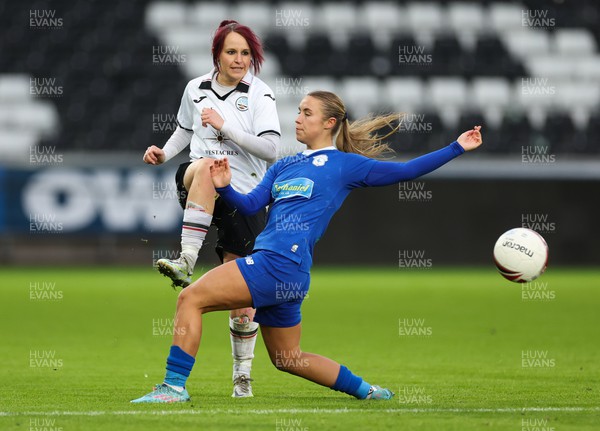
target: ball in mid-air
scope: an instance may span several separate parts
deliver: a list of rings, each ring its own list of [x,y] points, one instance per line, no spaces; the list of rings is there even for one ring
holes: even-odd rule
[[[546,242],[542,236],[533,230],[525,228],[513,228],[502,234],[498,239],[494,247],[493,255],[495,263],[501,275],[510,281],[523,283],[532,281],[539,277],[545,270],[548,262],[549,253],[549,249]]]

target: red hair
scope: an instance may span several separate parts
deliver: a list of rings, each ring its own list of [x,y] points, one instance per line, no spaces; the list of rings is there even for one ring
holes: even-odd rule
[[[251,54],[252,66],[254,74],[258,74],[264,59],[262,43],[258,37],[249,27],[240,24],[234,20],[223,20],[220,24],[213,37],[212,50],[213,64],[218,70],[218,60],[223,48],[225,39],[228,34],[235,32],[241,35],[246,41],[249,46]]]

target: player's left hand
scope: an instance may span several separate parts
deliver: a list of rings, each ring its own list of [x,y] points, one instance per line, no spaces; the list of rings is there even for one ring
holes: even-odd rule
[[[223,159],[218,159],[214,160],[212,165],[210,165],[210,172],[212,181],[215,188],[220,188],[225,187],[230,184],[231,180],[231,171],[227,157]]]
[[[201,112],[201,119],[203,128],[208,126],[206,125],[210,125],[217,130],[221,130],[222,126],[223,126],[224,122],[223,118],[217,113],[217,111],[211,108],[203,108]]]
[[[470,151],[475,149],[482,144],[482,137],[480,132],[481,126],[476,126],[471,130],[467,131],[462,134],[457,138],[457,142],[463,147],[465,151]]]

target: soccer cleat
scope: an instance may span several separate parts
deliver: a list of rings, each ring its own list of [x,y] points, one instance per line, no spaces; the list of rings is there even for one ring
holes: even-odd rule
[[[182,257],[175,260],[165,259],[159,259],[157,262],[157,267],[159,272],[172,280],[172,285],[174,288],[178,286],[185,288],[191,283],[191,277],[192,273],[186,260]]]
[[[165,383],[155,385],[155,386],[152,392],[147,394],[140,398],[131,400],[131,403],[166,403],[185,402],[190,401],[190,397],[186,389],[184,389],[180,392]]]
[[[367,396],[365,399],[390,400],[395,394],[393,392],[388,389],[384,388],[382,388],[379,386],[371,386],[371,387]]]
[[[234,387],[232,397],[238,398],[249,397],[253,397],[251,381],[254,380],[244,375],[240,375],[234,379],[233,383]]]

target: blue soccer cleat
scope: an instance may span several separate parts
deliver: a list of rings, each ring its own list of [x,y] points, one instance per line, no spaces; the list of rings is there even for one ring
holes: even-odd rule
[[[393,392],[386,388],[382,388],[379,386],[371,386],[371,387],[367,396],[365,399],[388,400],[392,398],[395,394]]]
[[[155,385],[155,386],[151,393],[147,394],[140,398],[131,400],[131,403],[164,403],[187,402],[191,400],[189,395],[186,389],[184,389],[180,392],[165,383]]]

